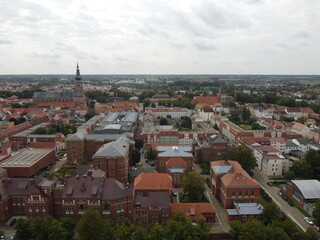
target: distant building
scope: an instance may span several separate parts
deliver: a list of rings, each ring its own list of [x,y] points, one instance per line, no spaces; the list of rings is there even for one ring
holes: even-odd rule
[[[81,80],[80,72],[78,64],[77,63],[77,67],[75,80],[75,88],[74,92],[35,92],[33,98],[33,104],[39,107],[48,107],[48,106],[65,108],[74,107],[78,107],[82,108],[86,107],[86,100],[85,93],[83,89],[83,83]]]

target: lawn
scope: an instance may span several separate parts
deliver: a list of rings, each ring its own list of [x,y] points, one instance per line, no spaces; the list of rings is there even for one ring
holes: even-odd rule
[[[241,128],[245,130],[251,130],[251,126],[249,125],[240,125]]]

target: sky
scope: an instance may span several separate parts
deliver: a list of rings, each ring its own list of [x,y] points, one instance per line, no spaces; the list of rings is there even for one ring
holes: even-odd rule
[[[320,74],[320,0],[103,0],[0,0],[0,74],[73,74],[78,60],[82,74]]]

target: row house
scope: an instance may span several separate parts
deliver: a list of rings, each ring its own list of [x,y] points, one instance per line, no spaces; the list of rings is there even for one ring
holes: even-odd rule
[[[194,112],[191,110],[186,108],[174,107],[169,107],[159,106],[155,108],[150,107],[146,107],[144,111],[148,114],[152,114],[154,116],[154,120],[155,119],[159,117],[165,118],[169,115],[174,119],[179,119],[182,117],[188,117]]]
[[[141,133],[141,137],[143,140],[145,144],[169,143],[175,143],[179,145],[190,146],[192,146],[194,139],[198,138],[199,139],[203,139],[207,136],[212,134],[216,131],[208,132],[185,132],[177,130],[159,130],[161,131],[145,132]]]

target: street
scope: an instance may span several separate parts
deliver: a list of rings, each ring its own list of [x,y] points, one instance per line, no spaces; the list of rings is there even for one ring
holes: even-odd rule
[[[216,223],[214,223],[212,228],[212,232],[229,232],[230,228],[230,226],[227,222],[227,213],[222,204],[218,202],[218,200],[214,197],[210,188],[205,183],[206,189],[206,193],[205,191],[206,196],[210,202],[213,205],[217,212],[216,217]],[[196,170],[198,173],[202,172],[202,170],[198,164],[194,164],[195,168],[195,172]],[[208,175],[201,175],[205,178],[211,177]]]
[[[305,216],[296,208],[295,207],[291,207],[283,198],[278,195],[279,190],[280,189],[276,187],[272,187],[268,185],[267,186],[268,178],[258,170],[253,170],[254,174],[254,178],[269,195],[272,199],[273,201],[281,210],[283,212],[304,231],[306,231],[308,227],[313,227],[307,223],[304,219]]]

